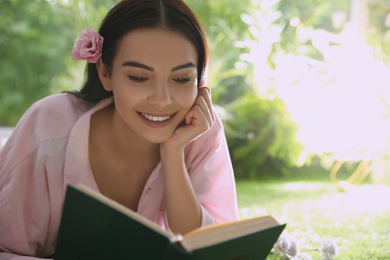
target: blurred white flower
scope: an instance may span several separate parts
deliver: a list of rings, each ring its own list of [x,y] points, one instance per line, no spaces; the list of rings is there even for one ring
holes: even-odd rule
[[[337,243],[333,239],[329,238],[320,238],[313,230],[309,229],[309,232],[305,233],[297,232],[290,234],[285,231],[283,232],[277,241],[271,252],[278,255],[283,259],[290,260],[313,260],[313,253],[317,256],[318,252],[320,256],[314,259],[327,260],[333,260],[338,253],[339,249]],[[296,238],[300,238],[299,240]]]
[[[335,241],[331,239],[327,238],[324,238],[322,241],[322,246],[320,250],[321,252],[321,260],[332,260],[338,253],[338,247]]]
[[[285,232],[283,232],[281,236],[279,238],[276,244],[277,247],[283,251],[284,252],[280,255],[287,255],[287,257],[291,257],[296,256],[299,251],[299,248],[297,240],[292,236],[289,234]]]

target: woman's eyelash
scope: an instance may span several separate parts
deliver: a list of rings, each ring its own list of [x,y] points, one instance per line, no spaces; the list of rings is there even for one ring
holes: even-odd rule
[[[134,76],[128,75],[128,77],[127,75],[128,79],[134,82],[138,82],[139,83],[144,82],[149,78],[140,76]]]
[[[139,76],[135,76],[127,75],[128,79],[132,81],[137,83],[141,83],[146,81],[149,79],[146,77]],[[177,78],[172,79],[175,81],[180,84],[184,84],[190,82],[192,80],[192,76],[189,77]]]
[[[180,78],[174,78],[175,81],[179,83],[183,83],[182,84],[190,82],[192,79],[191,75],[190,77]]]

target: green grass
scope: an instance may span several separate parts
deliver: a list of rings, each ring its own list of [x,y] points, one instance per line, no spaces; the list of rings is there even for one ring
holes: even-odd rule
[[[333,259],[390,259],[390,186],[366,184],[357,187],[355,186],[343,192],[338,191],[335,185],[326,178],[312,180],[298,180],[284,179],[261,181],[251,181],[237,180],[237,189],[240,217],[247,217],[262,214],[271,214],[280,222],[287,223],[286,232],[297,239],[302,252],[308,252],[315,259],[320,259],[320,253],[314,250],[320,247],[320,239],[329,238],[336,242],[338,246],[338,255]],[[275,255],[271,255],[266,259],[281,259]]]

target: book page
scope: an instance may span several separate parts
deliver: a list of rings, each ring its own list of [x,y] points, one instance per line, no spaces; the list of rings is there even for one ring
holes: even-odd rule
[[[189,251],[211,245],[219,243],[249,234],[272,227],[280,225],[272,216],[260,216],[255,218],[246,219],[208,226],[203,228],[200,228],[190,232],[183,236],[183,239],[181,243],[183,247]]]

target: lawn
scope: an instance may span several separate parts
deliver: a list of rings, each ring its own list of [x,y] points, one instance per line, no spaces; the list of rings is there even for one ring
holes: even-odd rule
[[[237,180],[237,189],[240,217],[247,217],[260,214],[272,214],[279,222],[287,223],[285,234],[293,238],[301,252],[308,254],[314,259],[321,259],[319,250],[323,240],[331,241],[337,245],[337,256],[333,259],[390,259],[390,186],[366,183],[359,186],[353,186],[342,192],[337,189],[335,184],[331,183],[328,177],[314,179],[312,180],[283,179],[260,181],[251,181]],[[272,254],[266,259],[283,259],[279,256]]]

